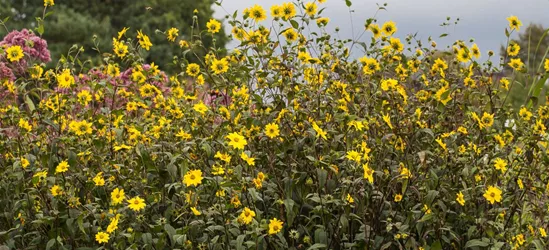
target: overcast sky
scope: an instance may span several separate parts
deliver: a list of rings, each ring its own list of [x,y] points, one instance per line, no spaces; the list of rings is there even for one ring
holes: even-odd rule
[[[388,0],[384,1],[366,0],[352,0],[353,19],[355,36],[363,30],[365,20],[373,16],[377,9],[376,3],[388,3],[387,10],[379,13],[377,17],[379,23],[389,20],[396,21],[398,30],[397,36],[403,38],[408,34],[418,33],[418,37],[426,43],[428,36],[433,36],[439,45],[447,45],[458,39],[467,40],[474,38],[484,56],[488,50],[493,50],[497,53],[501,44],[506,43],[504,29],[508,24],[506,17],[513,15],[518,16],[525,28],[529,23],[539,23],[549,28],[549,0]],[[327,30],[332,31],[339,26],[341,38],[352,38],[353,30],[350,24],[349,10],[344,0],[328,0],[319,7],[327,7],[322,16],[331,18]],[[235,10],[239,10],[239,17],[244,8],[257,4],[263,6],[270,16],[269,8],[274,4],[279,4],[291,0],[223,0],[222,4],[223,8],[215,6],[215,17],[222,19],[227,12],[232,14]],[[439,27],[449,17],[461,19],[458,25],[449,27]],[[449,37],[437,38],[441,33],[449,33]],[[230,32],[230,26],[226,24],[227,31]],[[368,37],[360,39],[366,41]],[[265,20],[265,25],[270,24]]]

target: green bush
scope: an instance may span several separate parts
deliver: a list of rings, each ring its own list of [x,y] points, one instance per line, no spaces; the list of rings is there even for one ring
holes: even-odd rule
[[[546,249],[549,184],[546,128],[549,116],[549,107],[539,97],[549,73],[549,58],[532,75],[518,58],[511,58],[512,73],[501,80],[490,77],[499,71],[490,61],[493,52],[482,53],[476,45],[457,40],[452,51],[441,56],[433,39],[425,46],[411,35],[402,40],[394,36],[398,29],[394,22],[377,23],[374,17],[365,21],[365,32],[373,33],[369,43],[338,38],[325,28],[330,19],[321,16],[323,1],[304,3],[299,1],[271,7],[272,26],[263,26],[268,12],[257,4],[228,18],[239,45],[230,52],[218,47],[204,47],[200,39],[214,36],[221,24],[215,20],[204,20],[206,27],[198,25],[199,16],[193,17],[193,26],[184,30],[166,29],[166,42],[181,45],[177,74],[168,75],[142,57],[143,53],[156,46],[139,27],[121,31],[113,40],[113,51],[102,54],[104,65],[90,68],[79,60],[83,47],[74,47],[50,70],[43,69],[50,56],[43,39],[26,30],[10,32],[0,44],[0,175],[0,244],[9,249],[292,249]],[[508,90],[519,76],[528,80],[528,103],[516,110],[507,102]],[[520,29],[520,20],[510,16],[506,36]],[[365,55],[357,60],[350,57],[353,48],[363,47]],[[196,34],[183,41],[177,39],[181,33]]]

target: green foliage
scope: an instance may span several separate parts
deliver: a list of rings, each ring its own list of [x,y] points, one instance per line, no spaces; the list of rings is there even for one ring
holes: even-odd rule
[[[45,30],[43,36],[50,44],[54,62],[60,59],[60,55],[66,55],[70,47],[76,44],[85,48],[82,60],[91,59],[95,65],[99,63],[102,57],[101,53],[110,52],[112,47],[112,37],[116,36],[118,31],[126,27],[136,30],[140,30],[149,35],[154,46],[144,56],[144,60],[163,66],[164,70],[171,72],[178,66],[173,65],[173,56],[181,56],[178,40],[174,43],[166,43],[166,36],[156,31],[165,31],[172,27],[179,28],[179,39],[190,40],[193,20],[193,10],[198,10],[198,26],[204,28],[207,21],[213,16],[212,0],[201,1],[185,0],[160,0],[156,1],[144,0],[74,0],[69,1],[56,1],[54,9],[49,9],[56,14],[45,18],[44,23]],[[42,5],[43,0],[0,0],[0,17],[12,16],[6,24],[10,31],[38,26],[35,16],[41,17],[43,10],[35,7]],[[220,33],[215,35],[216,47],[223,48],[227,41],[223,28]],[[207,49],[213,45],[211,37],[204,37],[201,41]],[[5,34],[6,30],[0,29],[0,36]],[[92,36],[96,34],[97,38],[95,42]],[[96,43],[99,51],[94,50]]]
[[[514,43],[518,44],[520,47],[520,51],[516,57],[520,58],[529,67],[531,67],[532,71],[539,71],[542,67],[538,68],[539,65],[543,63],[543,61],[547,56],[547,52],[549,49],[549,37],[547,34],[549,28],[545,28],[540,24],[530,24],[518,33],[518,39],[511,39],[509,44]],[[505,58],[505,63],[508,63],[511,57],[508,55],[506,46],[502,46],[500,49],[500,53],[503,58]]]
[[[373,32],[369,43],[335,37],[324,25],[330,21],[320,16],[322,2],[305,4],[298,1],[274,6],[272,26],[266,26],[266,9],[256,5],[234,14],[229,21],[238,47],[227,54],[219,43],[208,47],[203,40],[216,35],[218,21],[198,16],[188,29],[196,33],[188,38],[189,48],[179,49],[189,57],[174,58],[174,73],[168,74],[145,59],[165,56],[169,51],[148,51],[148,35],[137,35],[140,25],[110,41],[120,50],[103,50],[97,66],[80,62],[82,47],[74,46],[47,71],[32,52],[42,40],[28,33],[23,34],[38,42],[11,41],[0,50],[0,220],[0,249],[253,249],[257,250],[348,249],[547,249],[549,212],[549,101],[539,100],[549,73],[549,58],[541,68],[521,67],[520,60],[506,76],[509,84],[495,77],[505,65],[494,66],[490,57],[480,57],[480,47],[458,39],[450,51],[438,51],[432,37],[426,47],[412,36],[399,40],[395,22],[376,23],[376,17],[368,19],[365,32]],[[92,23],[80,23],[94,15],[59,4],[50,8],[62,16],[40,14],[36,33],[71,25],[64,18],[72,18],[80,24],[67,29],[77,32],[79,27],[95,29],[119,19],[112,10],[75,1],[93,12],[110,12],[109,16]],[[509,87],[518,86],[524,77],[532,103],[518,109],[509,104]],[[149,25],[158,25],[173,19],[158,12]],[[358,59],[349,58],[354,45],[361,45],[365,55]],[[162,48],[162,43],[172,46],[173,42],[154,43],[152,48]]]
[[[544,100],[545,96],[547,79],[544,75],[540,75],[545,71],[544,66],[545,60],[549,54],[549,28],[545,28],[538,24],[529,24],[523,31],[518,34],[518,39],[511,39],[509,45],[513,44],[518,44],[520,50],[516,56],[509,56],[507,52],[507,47],[501,46],[500,53],[506,65],[512,58],[520,58],[525,64],[528,69],[528,73],[522,73],[515,75],[515,85],[513,85],[509,93],[509,97],[510,101],[515,107],[519,107],[523,105],[537,105],[540,100]],[[512,71],[509,66],[506,66],[503,75],[510,75]]]

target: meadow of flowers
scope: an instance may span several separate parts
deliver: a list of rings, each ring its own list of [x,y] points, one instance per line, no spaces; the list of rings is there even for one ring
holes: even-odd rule
[[[112,51],[103,53],[103,62],[95,67],[78,57],[85,48],[75,46],[58,62],[51,63],[47,42],[40,37],[42,31],[14,30],[1,39],[0,46],[0,249],[421,249],[546,249],[549,214],[548,136],[549,102],[539,96],[549,75],[549,58],[534,67],[515,57],[522,48],[508,42],[509,64],[493,65],[493,51],[483,51],[470,41],[456,41],[450,51],[437,50],[436,38],[421,42],[413,36],[397,39],[398,25],[393,22],[378,22],[376,17],[365,20],[363,33],[372,37],[365,42],[338,38],[325,28],[330,18],[322,16],[323,0],[299,1],[264,8],[256,5],[226,18],[239,45],[233,50],[202,47],[201,38],[219,32],[222,23],[212,18],[204,28],[194,24],[190,31],[169,27],[155,35],[165,35],[166,42],[181,47],[181,55],[173,59],[180,72],[166,74],[159,65],[142,60],[142,53],[155,46],[137,26],[122,30],[112,40]],[[514,107],[507,103],[509,88],[529,88],[529,97],[522,107]],[[501,39],[507,39],[522,26],[520,20],[512,15]],[[44,13],[55,7],[53,0],[44,0]],[[509,74],[496,78],[502,67],[509,67]],[[516,76],[525,76],[530,82],[515,82]],[[350,51],[360,51],[362,56],[354,60]],[[271,24],[265,21],[268,15],[275,19]],[[202,17],[195,11],[195,21]]]

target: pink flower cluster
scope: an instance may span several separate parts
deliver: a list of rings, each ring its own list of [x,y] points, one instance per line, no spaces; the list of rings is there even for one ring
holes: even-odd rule
[[[25,57],[17,62],[10,62],[4,57],[0,57],[0,81],[4,80],[8,80],[12,81],[16,79],[17,75],[21,75],[25,74],[27,69],[31,66],[27,61],[28,59],[33,60],[40,61],[45,63],[51,61],[50,53],[47,47],[47,42],[30,31],[26,29],[19,31],[15,30],[7,34],[0,43],[0,47],[6,48],[17,45],[21,47],[25,55]]]
[[[6,35],[2,41],[0,42],[0,46],[4,46],[8,47],[18,45],[23,49],[24,53],[32,59],[39,60],[45,63],[51,61],[50,53],[47,47],[47,42],[43,39],[37,36],[33,33],[26,29],[19,31],[13,31]]]
[[[0,62],[0,83],[4,80],[8,79],[6,80],[14,81],[16,78],[11,68],[9,68],[7,64],[3,62]]]

